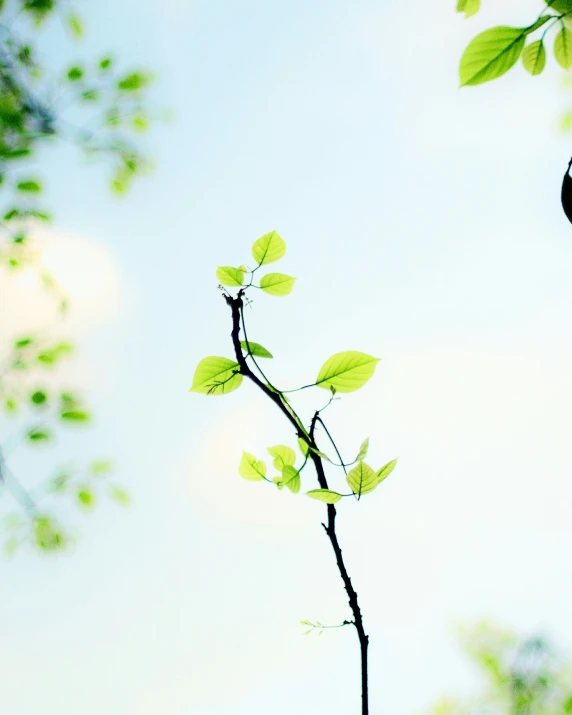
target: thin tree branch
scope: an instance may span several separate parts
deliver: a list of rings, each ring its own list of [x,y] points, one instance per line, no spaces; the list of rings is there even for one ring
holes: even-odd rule
[[[244,291],[242,288],[234,299],[225,293],[223,297],[231,309],[232,319],[232,328],[231,337],[237,362],[240,367],[241,374],[249,379],[272,400],[289,421],[298,436],[310,446],[309,455],[314,464],[320,489],[329,489],[322,459],[314,450],[318,450],[314,435],[316,424],[320,419],[318,410],[313,417],[309,432],[307,432],[297,415],[283,400],[280,393],[276,392],[263,382],[250,368],[242,351],[240,343],[240,333]],[[368,676],[368,653],[369,637],[366,633],[356,591],[353,586],[344,562],[341,548],[336,533],[336,510],[334,504],[327,504],[327,524],[322,524],[333,548],[339,572],[346,591],[360,645],[361,667],[362,715],[369,715]]]

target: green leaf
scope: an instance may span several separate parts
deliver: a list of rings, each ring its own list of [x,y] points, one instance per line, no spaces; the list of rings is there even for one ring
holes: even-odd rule
[[[480,33],[469,44],[462,55],[459,69],[461,86],[476,85],[498,78],[507,72],[517,61],[523,49],[529,28],[515,28],[504,26],[498,26]]]
[[[296,279],[285,274],[277,273],[269,273],[261,278],[260,283],[260,288],[270,295],[277,296],[287,296],[292,290]]]
[[[118,90],[129,91],[136,91],[141,89],[148,85],[151,80],[150,76],[142,73],[132,73],[117,83]]]
[[[130,496],[125,490],[113,484],[110,488],[110,496],[116,501],[123,506],[127,506],[130,502]]]
[[[360,461],[357,466],[352,469],[346,476],[346,481],[354,493],[360,496],[374,490],[379,484],[377,473],[370,467],[362,461]]]
[[[385,480],[391,473],[395,467],[397,463],[397,458],[384,465],[377,473],[378,484]]]
[[[458,0],[456,8],[457,12],[464,13],[466,19],[474,15],[479,11],[480,7],[480,0]]]
[[[284,256],[286,251],[286,244],[276,231],[272,231],[259,238],[252,246],[252,254],[254,259],[258,265],[264,265],[278,260]]]
[[[27,433],[28,439],[33,442],[40,443],[38,442],[48,441],[52,438],[51,432],[46,429],[33,429]]]
[[[259,481],[264,479],[266,475],[266,466],[263,461],[257,460],[255,456],[249,453],[243,452],[239,467],[239,473],[244,478],[251,481]]]
[[[217,267],[216,275],[220,283],[225,286],[236,287],[242,286],[244,282],[244,273],[240,269],[228,266]]]
[[[6,556],[11,557],[16,551],[19,547],[22,541],[22,539],[16,536],[11,536],[13,537],[8,538],[4,545],[4,552]]]
[[[368,450],[369,446],[369,438],[366,438],[361,445],[357,456],[355,461],[358,462],[364,460],[367,455]]]
[[[285,445],[277,445],[267,449],[270,455],[274,457],[273,464],[278,471],[282,471],[287,466],[292,466],[295,464],[296,458],[295,452],[289,447]]]
[[[379,359],[358,351],[347,351],[334,354],[323,365],[316,380],[316,385],[329,390],[333,387],[338,392],[346,393],[354,391],[362,387],[373,374]]]
[[[26,337],[28,338],[23,338],[15,341],[13,346],[17,349],[21,349],[30,346],[33,342],[33,338],[32,338]]]
[[[68,80],[73,82],[81,80],[84,74],[81,68],[77,66],[72,66],[68,71],[67,76]]]
[[[93,461],[90,467],[90,472],[93,477],[105,476],[113,471],[113,464],[108,460],[97,460]]]
[[[6,411],[9,412],[14,412],[16,411],[18,406],[16,401],[15,400],[11,398],[7,398],[5,401],[4,406]]]
[[[301,454],[305,457],[307,456],[309,447],[308,448],[308,443],[303,438],[299,437],[298,438],[298,444]]]
[[[83,486],[79,488],[76,495],[80,505],[86,508],[92,508],[95,504],[95,495],[93,491],[88,487]]]
[[[55,551],[62,548],[66,545],[66,539],[65,535],[55,520],[47,516],[39,516],[34,519],[32,532],[35,544],[39,549],[47,551]]]
[[[334,491],[326,489],[316,489],[308,492],[305,494],[309,497],[328,504],[333,504],[339,501],[342,497],[342,495]]]
[[[47,394],[41,390],[37,390],[30,395],[31,402],[35,405],[43,405],[47,400]]]
[[[75,37],[79,39],[83,36],[83,27],[81,22],[77,14],[70,12],[67,16],[67,23],[69,28],[71,32]]]
[[[59,416],[63,420],[70,422],[81,423],[85,423],[90,421],[90,414],[84,410],[74,409],[72,410],[68,410],[61,412]]]
[[[554,54],[557,61],[563,69],[568,70],[572,65],[572,33],[567,28],[563,27],[561,31],[556,35],[554,46]]]
[[[268,350],[258,343],[249,340],[247,345],[246,341],[240,341],[240,344],[244,351],[256,357],[267,358],[273,358],[273,356]]]
[[[542,40],[538,40],[533,42],[525,48],[522,56],[524,68],[533,76],[538,75],[543,71],[546,61],[546,52]]]
[[[301,483],[300,474],[298,470],[294,467],[290,465],[285,465],[282,470],[282,476],[281,480],[283,485],[287,487],[293,494],[297,494],[300,490]]]
[[[236,362],[224,357],[210,356],[201,360],[197,366],[194,376],[192,385],[189,391],[209,395],[216,395],[227,394],[237,389],[242,383],[243,377],[239,372],[240,366]]]
[[[37,193],[41,192],[41,187],[40,183],[34,180],[27,180],[19,182],[16,186],[17,190],[21,192],[28,193]]]
[[[109,57],[103,57],[99,62],[99,66],[100,70],[104,71],[109,70],[112,64],[112,59]]]

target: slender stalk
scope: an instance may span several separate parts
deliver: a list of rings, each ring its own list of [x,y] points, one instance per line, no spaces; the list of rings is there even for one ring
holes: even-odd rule
[[[279,392],[274,391],[253,372],[247,362],[240,345],[240,335],[244,290],[241,289],[234,299],[226,293],[223,297],[231,309],[232,319],[232,328],[231,337],[237,362],[240,367],[240,373],[250,380],[272,400],[288,420],[296,432],[297,436],[304,440],[311,449],[309,455],[314,464],[320,488],[329,489],[322,459],[314,450],[318,450],[314,435],[316,424],[320,419],[318,410],[314,415],[308,433],[300,420],[290,407],[286,405]],[[329,539],[335,555],[336,563],[346,591],[353,616],[353,623],[359,639],[361,660],[361,679],[362,715],[369,715],[368,672],[368,653],[369,637],[366,633],[356,591],[353,586],[345,564],[336,532],[336,510],[334,504],[327,504],[327,523],[322,525]]]

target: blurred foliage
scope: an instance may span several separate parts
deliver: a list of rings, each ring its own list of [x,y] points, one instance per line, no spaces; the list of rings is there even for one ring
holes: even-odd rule
[[[55,301],[62,319],[68,311],[68,298],[43,265],[33,230],[52,221],[51,211],[43,204],[44,182],[36,170],[41,149],[71,142],[86,158],[105,159],[111,166],[110,188],[117,194],[124,194],[136,177],[146,172],[151,164],[133,138],[148,128],[150,117],[146,104],[146,93],[152,79],[148,71],[123,71],[114,57],[105,53],[88,63],[75,62],[58,70],[41,51],[41,35],[62,20],[70,43],[81,41],[85,31],[83,21],[68,0],[0,0],[0,270],[10,274],[30,269],[38,274],[45,290],[45,301]],[[27,541],[42,552],[60,550],[71,542],[71,536],[45,505],[46,498],[64,494],[83,510],[91,509],[97,504],[102,483],[108,481],[111,465],[100,460],[80,466],[69,465],[48,470],[39,486],[29,488],[7,463],[14,451],[22,447],[41,449],[55,441],[62,428],[89,426],[92,413],[82,397],[72,389],[55,389],[48,371],[60,370],[73,355],[74,347],[69,340],[50,332],[14,336],[10,353],[0,369],[0,406],[13,425],[13,434],[6,438],[3,429],[0,447],[0,497],[8,496],[18,509],[4,516],[2,523],[7,535],[6,552],[13,553],[19,545]],[[117,485],[107,484],[109,496],[124,505],[129,496]]]
[[[484,694],[466,700],[444,699],[430,711],[430,715],[564,715],[572,713],[572,665],[543,638],[535,636],[521,641],[514,633],[482,623],[461,632],[461,639],[464,652],[477,667],[484,678]]]

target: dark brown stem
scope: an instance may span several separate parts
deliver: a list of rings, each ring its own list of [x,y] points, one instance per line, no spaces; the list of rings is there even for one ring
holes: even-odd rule
[[[237,362],[240,367],[240,373],[256,384],[276,405],[292,425],[298,437],[304,440],[310,448],[309,455],[313,462],[320,488],[329,489],[322,459],[314,450],[318,450],[314,435],[316,424],[320,419],[318,410],[314,415],[308,433],[298,418],[287,406],[283,400],[280,393],[273,390],[261,380],[250,368],[242,351],[240,343],[240,330],[244,290],[240,290],[236,298],[224,294],[225,300],[231,309],[232,317],[232,328],[231,337]],[[361,662],[362,715],[369,715],[368,680],[368,651],[369,637],[365,632],[362,615],[358,601],[358,596],[353,586],[344,562],[341,548],[336,533],[336,510],[334,504],[327,504],[327,524],[322,524],[333,548],[337,564],[348,598],[353,617],[353,622],[360,642]]]

